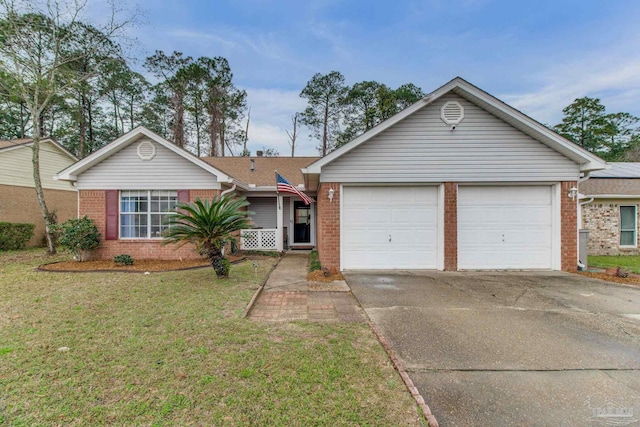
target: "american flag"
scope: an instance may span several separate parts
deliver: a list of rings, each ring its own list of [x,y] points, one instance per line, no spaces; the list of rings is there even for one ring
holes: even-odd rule
[[[308,205],[314,201],[314,200],[305,194],[297,188],[291,184],[291,183],[278,173],[276,171],[277,192],[289,193],[297,195],[301,198],[306,205]]]

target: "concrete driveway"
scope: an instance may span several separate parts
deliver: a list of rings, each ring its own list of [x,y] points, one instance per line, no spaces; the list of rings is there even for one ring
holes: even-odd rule
[[[539,426],[640,425],[640,289],[614,285],[568,273],[550,272],[533,273],[421,272],[345,272],[345,278],[368,315],[380,328],[442,426]]]

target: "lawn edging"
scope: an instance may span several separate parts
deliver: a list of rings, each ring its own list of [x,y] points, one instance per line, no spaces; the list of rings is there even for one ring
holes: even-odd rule
[[[430,408],[422,396],[405,370],[404,367],[391,348],[386,338],[374,322],[368,319],[368,324],[385,350],[393,365],[396,370],[400,375],[406,387],[420,408],[430,427],[439,427],[438,421],[431,411]]]
[[[271,274],[279,264],[283,257],[281,256],[277,261],[272,267],[265,277],[248,304],[243,313],[242,318],[247,318],[254,306],[258,298],[262,292]]]
[[[123,268],[102,269],[82,270],[74,270],[70,269],[66,270],[62,270],[46,269],[47,266],[61,263],[66,261],[54,261],[56,262],[46,263],[35,267],[34,271],[50,273],[131,273],[144,274],[159,273],[194,270],[208,268],[212,268],[210,263],[203,265],[170,269],[142,271],[144,270],[134,270]],[[230,262],[230,265],[238,264],[245,261],[248,257],[244,257]]]
[[[439,427],[439,424],[435,416],[428,405],[407,373],[402,363],[398,358],[380,329],[378,327],[371,319],[363,308],[362,311],[367,320],[367,323],[373,332],[387,354],[396,371],[398,372],[405,386],[421,410],[424,417],[427,421],[429,427]],[[362,305],[355,295],[352,294],[362,308]]]

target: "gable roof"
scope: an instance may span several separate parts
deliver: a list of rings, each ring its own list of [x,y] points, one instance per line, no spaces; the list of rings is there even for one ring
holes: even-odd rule
[[[23,139],[7,140],[0,140],[0,152],[4,150],[8,150],[31,145],[33,142],[33,138],[21,138]],[[40,143],[46,142],[50,143],[62,152],[76,162],[78,160],[76,156],[54,140],[50,138],[42,138]]]
[[[143,127],[137,127],[114,141],[74,164],[57,174],[57,179],[71,181],[75,181],[78,175],[87,170],[118,152],[142,136],[145,136],[196,165],[215,176],[219,182],[225,182],[229,183],[233,182],[231,177],[194,155],[170,142],[153,132]]]
[[[300,184],[304,184],[304,178],[301,172],[301,169],[318,160],[320,157],[203,157],[202,160],[240,181],[249,185],[253,184],[258,187],[276,187],[275,174],[276,170],[292,184],[296,186]],[[254,163],[254,171],[251,171],[251,163],[252,159]]]
[[[580,165],[580,170],[584,172],[606,168],[606,163],[597,156],[580,147],[526,115],[459,77],[452,80],[392,117],[374,127],[345,145],[310,165],[304,170],[302,174],[320,174],[323,166],[328,164],[378,135],[387,129],[447,94],[452,92],[475,104],[519,130],[567,157]]]
[[[640,178],[640,162],[608,162],[607,164],[610,168],[602,170],[592,172],[590,175],[591,178]]]

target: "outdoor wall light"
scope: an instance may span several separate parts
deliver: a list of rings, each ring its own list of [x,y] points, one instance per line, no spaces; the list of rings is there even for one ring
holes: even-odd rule
[[[331,187],[328,191],[328,197],[331,203],[333,201],[334,193],[334,189],[332,188]]]
[[[575,200],[575,199],[578,194],[578,189],[575,187],[573,187],[569,190],[568,197],[572,199],[570,200]]]

